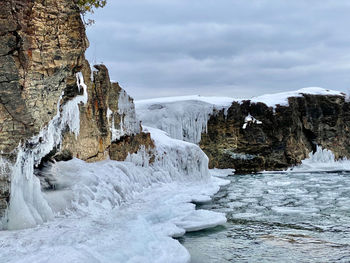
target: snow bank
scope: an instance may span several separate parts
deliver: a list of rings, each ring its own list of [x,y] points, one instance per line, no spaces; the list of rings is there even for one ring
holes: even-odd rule
[[[214,110],[228,109],[232,105],[233,98],[219,97],[183,96],[185,97],[173,97],[145,100],[135,102],[137,115],[144,125],[160,129],[168,133],[173,138],[199,144],[201,137],[201,133],[206,131],[207,127],[207,123]]]
[[[76,159],[66,162],[59,162],[48,168],[56,179],[56,191],[45,192],[45,198],[57,215],[55,219],[36,228],[16,231],[4,231],[0,233],[0,255],[3,262],[45,262],[49,263],[82,262],[86,263],[99,262],[123,263],[128,262],[190,262],[190,256],[186,249],[174,238],[182,235],[187,231],[194,231],[226,223],[225,214],[210,211],[196,210],[192,200],[198,198],[209,198],[219,190],[219,186],[228,182],[221,179],[211,177],[207,168],[207,158],[197,145],[169,138],[163,131],[145,127],[144,131],[149,131],[156,144],[154,163],[150,163],[145,150],[129,156],[129,161],[121,162],[108,160],[96,163],[89,163]]]
[[[301,97],[303,93],[304,94],[323,95],[330,95],[345,96],[345,94],[339,91],[332,90],[320,88],[318,87],[307,87],[309,88],[305,88],[294,91],[286,92],[271,94],[267,94],[250,99],[252,103],[256,103],[261,102],[265,104],[269,107],[276,107],[276,105],[286,106],[290,105],[288,103],[288,98],[291,97]]]
[[[78,88],[82,87],[84,90],[82,95],[76,97],[65,104],[60,112],[60,103],[63,93],[57,102],[57,114],[40,133],[29,140],[24,147],[20,145],[18,149],[17,159],[11,173],[11,192],[9,209],[8,209],[4,225],[0,228],[17,229],[35,226],[53,218],[53,214],[51,209],[44,198],[41,192],[40,181],[34,174],[34,166],[40,163],[41,159],[49,153],[53,148],[61,143],[63,130],[67,128],[77,136],[80,129],[80,118],[79,103],[87,103],[87,89],[82,74],[77,74],[77,84]]]
[[[328,150],[318,146],[316,151],[313,155],[312,151],[309,155],[309,158],[303,160],[301,164],[297,166],[288,169],[286,172],[319,172],[346,171],[350,171],[350,161],[345,158],[341,160],[335,160],[335,157],[332,151]]]

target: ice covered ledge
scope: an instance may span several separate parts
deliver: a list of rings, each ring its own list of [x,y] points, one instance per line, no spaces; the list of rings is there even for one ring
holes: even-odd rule
[[[136,153],[129,155],[128,161],[120,162],[108,160],[92,163],[88,163],[75,158],[66,162],[58,162],[49,167],[49,172],[56,177],[57,190],[47,192],[44,196],[52,210],[61,215],[44,224],[32,229],[16,231],[4,231],[0,237],[0,243],[6,240],[8,246],[0,248],[0,252],[3,260],[29,262],[43,260],[47,262],[71,262],[75,260],[84,260],[84,262],[160,262],[190,262],[190,256],[184,247],[172,237],[179,237],[187,231],[194,231],[226,223],[225,214],[195,209],[193,202],[207,200],[218,191],[221,185],[227,182],[211,177],[208,170],[208,159],[197,145],[169,138],[164,132],[151,128],[145,128],[149,133],[155,145],[153,152],[155,159],[151,162],[147,152],[142,148]],[[22,242],[17,242],[20,234]]]
[[[137,114],[144,124],[161,129],[169,133],[172,137],[197,143],[208,156],[210,168],[235,168],[237,173],[248,173],[266,170],[282,170],[299,163],[308,156],[310,151],[315,151],[317,145],[330,149],[334,152],[336,158],[349,157],[350,155],[348,144],[350,137],[344,130],[350,129],[350,119],[348,115],[350,104],[342,92],[313,87],[285,93],[270,94],[244,100],[236,100],[232,98],[211,98],[196,96],[152,99],[136,102]]]

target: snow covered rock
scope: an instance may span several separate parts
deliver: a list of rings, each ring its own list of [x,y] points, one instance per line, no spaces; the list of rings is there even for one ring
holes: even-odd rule
[[[332,150],[336,159],[344,157],[350,157],[350,150],[349,146],[350,136],[346,131],[350,129],[350,104],[343,93],[317,88],[309,88],[296,91],[272,95],[266,95],[248,100],[234,102],[228,110],[226,115],[222,112],[212,115],[208,122],[207,133],[202,133],[202,139],[199,145],[208,156],[210,161],[210,167],[225,168],[235,168],[237,173],[247,173],[268,170],[282,170],[300,163],[303,159],[307,158],[310,151],[316,151],[316,145]]]

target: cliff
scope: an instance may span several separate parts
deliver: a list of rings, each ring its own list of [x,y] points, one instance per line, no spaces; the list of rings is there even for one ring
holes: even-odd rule
[[[45,1],[33,0],[0,1],[0,216],[8,207],[12,190],[29,182],[22,181],[24,177],[31,178],[33,174],[33,166],[41,168],[42,163],[51,160],[66,160],[75,157],[91,162],[110,158],[123,161],[129,153],[136,153],[143,143],[149,148],[153,146],[150,136],[141,132],[141,127],[136,118],[133,101],[117,83],[111,83],[107,68],[103,65],[96,65],[93,73],[84,55],[88,45],[84,24],[81,19],[80,11],[74,1],[62,0],[49,0]],[[117,141],[123,140],[123,154],[113,153],[119,149]],[[134,142],[127,140],[128,136],[138,138]],[[23,198],[32,199],[28,196]],[[13,178],[17,178],[14,183]]]
[[[248,173],[266,170],[281,170],[298,164],[319,146],[332,151],[337,159],[350,156],[349,134],[350,124],[349,103],[341,92],[319,88],[305,88],[297,91],[263,95],[249,100],[237,100],[233,98],[192,96],[153,99],[136,102],[137,115],[143,124],[166,131],[171,137],[198,144],[209,158],[209,168],[235,168],[237,173]]]
[[[210,117],[207,126],[207,132],[202,133],[200,148],[208,155],[210,162],[210,167],[225,168],[235,168],[237,173],[247,173],[268,170],[282,170],[297,164],[307,157],[310,152],[315,151],[317,145],[334,152],[336,158],[350,157],[349,133],[350,125],[350,103],[346,101],[343,95],[331,95],[301,94],[301,96],[289,97],[287,105],[277,105],[270,107],[264,103],[248,100],[240,102],[233,102],[225,114],[223,110],[217,112]]]

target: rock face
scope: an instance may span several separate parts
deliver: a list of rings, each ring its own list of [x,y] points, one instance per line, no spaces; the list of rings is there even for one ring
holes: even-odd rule
[[[15,158],[15,149],[18,145],[39,132],[56,114],[58,101],[63,91],[69,90],[73,86],[77,91],[75,73],[79,71],[84,61],[84,53],[88,45],[83,24],[81,20],[79,10],[73,1],[61,0],[33,1],[25,0],[11,0],[7,1],[0,1],[0,150],[2,161],[0,165],[0,213],[7,205],[10,190],[9,171],[6,164]]]
[[[84,61],[84,53],[88,45],[83,24],[81,20],[79,10],[73,1],[61,0],[35,1],[23,0],[0,1],[0,141],[0,151],[4,153],[10,153],[17,147],[19,143],[39,132],[53,117],[56,113],[58,100],[63,91],[72,87],[76,88],[76,80],[75,73],[79,71]]]
[[[289,106],[278,106],[274,109],[262,103],[252,103],[246,100],[242,103],[234,102],[227,112],[227,117],[222,110],[210,117],[208,124],[208,132],[202,134],[200,146],[210,159],[210,167],[225,168],[235,168],[237,173],[247,173],[268,170],[280,170],[297,164],[307,157],[310,152],[315,150],[318,145],[333,151],[337,158],[350,157],[350,103],[345,101],[345,96],[304,95],[300,97],[289,97]]]
[[[61,143],[53,148],[43,161],[47,161],[51,159],[64,160],[75,157],[88,161],[94,161],[106,159],[110,155],[115,160],[124,160],[129,150],[133,153],[139,149],[142,143],[152,146],[148,135],[141,133],[140,123],[136,120],[135,109],[133,101],[117,83],[111,83],[109,77],[107,68],[102,65],[96,65],[92,80],[90,66],[84,55],[88,45],[85,30],[76,1],[66,0],[11,0],[7,1],[1,0],[0,5],[0,217],[10,201],[11,167],[16,160],[18,146],[24,148],[31,145],[30,139],[39,134],[67,103],[84,92],[77,81],[77,72],[82,75],[87,88],[88,99],[86,104],[80,103],[79,108],[80,128],[78,133],[73,134],[68,131],[64,131]],[[120,149],[115,146],[111,147],[112,142],[117,142],[121,138],[125,146],[131,145],[121,154],[114,153],[113,149]],[[137,137],[136,141],[125,140],[129,137]],[[35,145],[46,143],[39,139]]]
[[[93,72],[93,82],[85,81],[88,87],[88,101],[86,105],[80,105],[80,131],[78,137],[70,133],[65,134],[61,150],[66,156],[68,151],[72,157],[76,157],[91,162],[106,159],[111,151],[110,148],[112,141],[119,140],[121,136],[129,136],[141,133],[141,127],[135,116],[135,109],[133,101],[117,83],[111,83],[107,68],[103,65],[97,65],[94,67],[98,70]],[[85,75],[90,76],[89,67],[84,67],[88,71]],[[110,158],[119,161],[126,159],[115,158]],[[111,156],[117,157],[112,152]],[[60,152],[57,157],[60,158]]]

